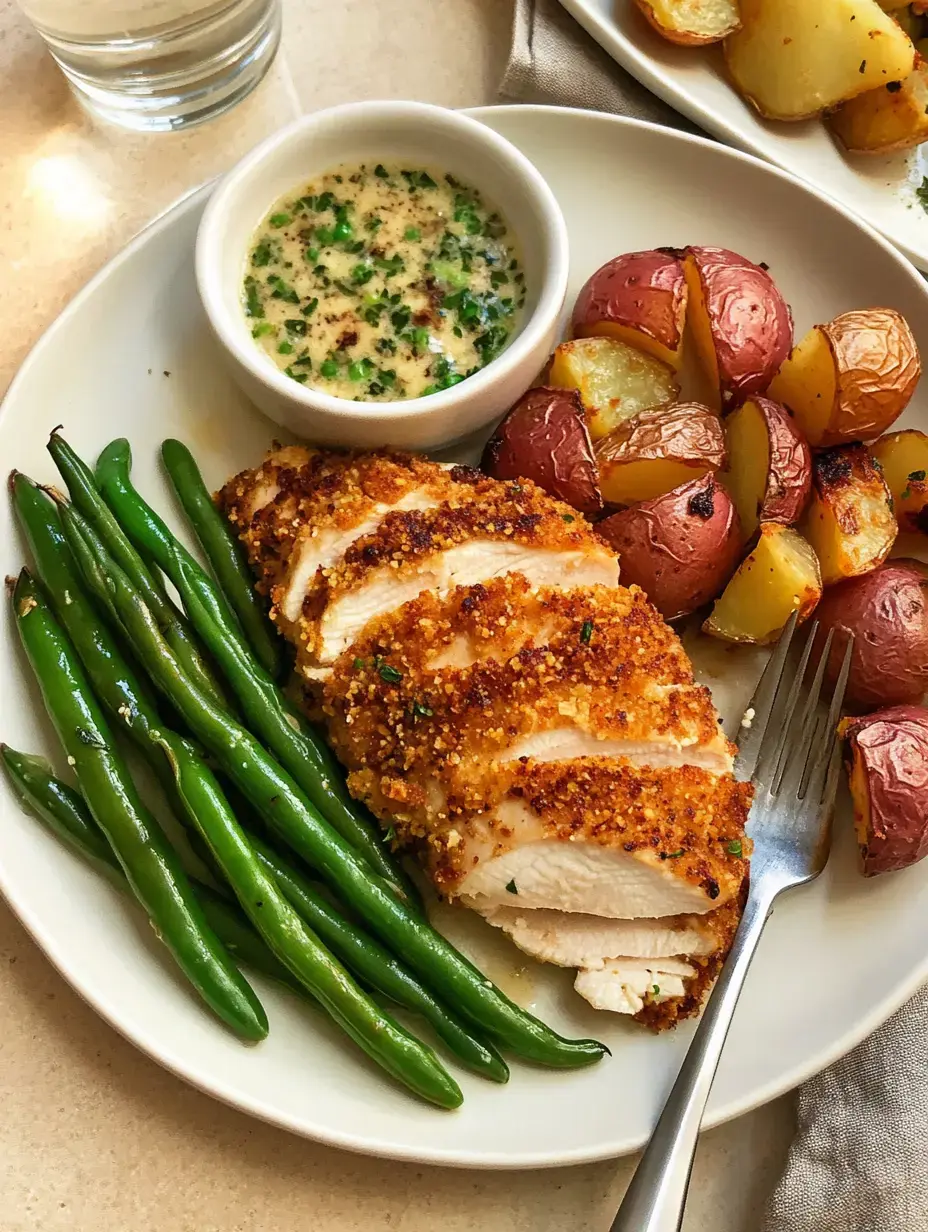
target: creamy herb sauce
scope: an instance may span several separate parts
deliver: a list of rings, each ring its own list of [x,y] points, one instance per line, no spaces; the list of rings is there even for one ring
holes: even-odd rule
[[[338,397],[368,402],[418,398],[454,385],[487,365],[507,343],[525,299],[524,277],[507,224],[472,188],[442,173],[378,164],[336,168],[278,201],[257,230],[247,259],[242,302],[255,341],[291,379]]]

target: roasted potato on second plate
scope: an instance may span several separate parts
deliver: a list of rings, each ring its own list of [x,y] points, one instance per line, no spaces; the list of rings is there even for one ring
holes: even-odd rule
[[[624,421],[642,412],[675,400],[680,390],[672,371],[667,365],[635,348],[613,338],[591,337],[564,343],[556,348],[550,367],[548,382],[553,387],[578,390],[585,409],[591,436],[594,440],[605,435]]]
[[[833,647],[827,667],[827,682],[835,683],[850,632],[856,638],[846,691],[847,706],[860,710],[920,701],[928,688],[928,567],[920,562],[901,558],[889,561],[875,571],[828,588],[815,616],[821,625],[815,650],[816,658],[822,653],[826,634],[833,629]]]
[[[627,505],[657,497],[687,482],[724,466],[726,459],[725,436],[717,414],[697,403],[682,403],[639,415],[627,421],[596,442],[595,451],[603,497],[608,503]]]
[[[795,416],[809,443],[815,447],[872,439],[888,428],[907,406],[920,376],[921,364],[917,346],[906,320],[894,309],[878,308],[844,313],[825,325],[817,325],[796,345],[768,387],[769,396],[783,403]]]
[[[913,44],[897,23],[871,0],[740,0],[742,28],[727,38],[724,45],[727,67],[735,85],[765,118],[795,120],[812,116],[866,91],[906,77],[913,70],[915,54]]]
[[[737,0],[636,0],[637,5],[652,26],[669,41],[683,45],[700,45],[719,41],[739,27],[740,18]]]
[[[789,308],[766,269],[727,249],[691,246],[685,250],[684,262],[689,294],[687,318],[701,363],[723,406],[758,392],[763,392],[789,353],[792,342],[792,320]]]
[[[583,514],[594,515],[602,510],[603,502],[598,483],[597,469],[583,406],[577,391],[534,386],[524,394],[501,423],[486,445],[481,464],[483,470],[494,478],[507,480],[530,479],[549,494],[571,505]]]
[[[575,337],[603,336],[615,338],[630,344],[677,369],[681,361],[687,298],[687,287],[681,256],[670,250],[650,250],[621,255],[603,265],[587,281],[578,295],[572,317],[572,331]]]
[[[822,586],[818,562],[812,549],[797,531],[778,523],[761,523],[758,544],[740,566],[715,604],[711,614],[703,626],[704,631],[721,639],[742,643],[769,643],[776,640],[793,611],[798,609],[800,621],[806,619],[820,601]]]
[[[898,706],[876,712],[862,719],[844,721],[841,728],[847,740],[846,755],[862,874],[872,876],[904,868],[922,859],[928,852],[928,710],[919,706]]]
[[[918,430],[904,430],[881,437],[869,447],[872,455],[882,468],[884,477],[893,498],[895,515],[900,531],[928,534],[928,435]]]
[[[760,522],[778,522],[789,525],[798,521],[809,499],[811,488],[811,453],[807,443],[790,416],[781,405],[767,398],[755,397],[727,416],[724,422],[728,456],[726,472],[722,477],[736,504],[745,540],[750,539]]]
[[[882,154],[909,148],[928,140],[928,65],[919,57],[915,68],[903,81],[893,81],[858,96],[841,105],[827,117],[828,125],[847,150],[853,153]]]
[[[661,496],[610,516],[597,524],[596,529],[619,553],[623,584],[638,584],[668,621],[688,614],[717,596],[733,572],[740,552],[741,538],[737,514],[727,491],[709,474]]]
[[[813,489],[811,502],[803,523],[803,532],[818,556],[824,585],[869,572],[887,559],[896,537],[897,527],[889,490],[881,472],[864,446],[859,444],[841,446],[822,451],[813,457]]]

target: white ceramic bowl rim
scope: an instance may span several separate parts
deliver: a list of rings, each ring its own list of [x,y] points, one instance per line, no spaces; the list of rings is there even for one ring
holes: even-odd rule
[[[564,217],[550,187],[531,161],[503,136],[463,113],[416,101],[394,100],[349,103],[318,111],[291,123],[260,143],[222,178],[209,201],[198,232],[196,248],[196,280],[207,315],[222,342],[256,379],[310,411],[321,410],[362,419],[382,417],[386,408],[398,412],[405,419],[434,415],[485,394],[501,375],[528,359],[562,307],[569,271],[569,244]],[[226,299],[217,285],[215,251],[224,229],[225,219],[239,190],[255,176],[269,157],[307,131],[337,122],[362,126],[374,114],[382,118],[392,114],[399,118],[419,115],[423,121],[437,122],[483,145],[518,172],[534,197],[552,232],[551,248],[534,310],[505,349],[479,372],[446,390],[416,399],[376,402],[357,401],[335,397],[315,388],[305,389],[263,360],[257,347],[242,346]]]

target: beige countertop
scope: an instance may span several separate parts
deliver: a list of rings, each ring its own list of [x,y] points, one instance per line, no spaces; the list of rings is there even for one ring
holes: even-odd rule
[[[434,1232],[605,1232],[631,1171],[631,1160],[544,1172],[476,1173],[367,1160],[308,1142],[248,1118],[191,1089],[130,1046],[84,1004],[48,963],[4,904],[0,908],[0,1232],[277,1232]],[[0,2],[0,335],[0,393],[37,337],[75,292],[138,228],[192,187],[225,168],[256,141],[302,111],[364,97],[415,97],[451,106],[492,103],[508,49],[511,0],[285,0],[284,47],[264,85],[232,114],[184,135],[138,136],[92,124],[73,103],[61,77],[11,0]],[[697,1159],[686,1232],[757,1232],[763,1200],[781,1165],[792,1128],[792,1103],[786,1099],[705,1135]]]

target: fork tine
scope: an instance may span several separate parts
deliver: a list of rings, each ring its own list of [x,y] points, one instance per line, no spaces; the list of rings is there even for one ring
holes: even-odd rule
[[[836,736],[836,730],[848,679],[854,644],[853,634],[849,633],[840,670],[835,685],[822,732],[818,733],[809,750],[803,784],[799,792],[803,798],[810,793],[814,781],[823,777],[832,755]],[[819,666],[828,664],[824,652]]]
[[[738,753],[733,772],[740,779],[752,779],[758,762],[771,716],[782,681],[789,648],[798,620],[798,611],[794,610],[784,628],[774,651],[767,663],[748,706],[753,713],[750,727],[741,727],[738,734]]]
[[[773,755],[764,760],[771,769],[771,781],[776,783],[781,776],[780,771],[785,758],[785,751],[793,718],[800,696],[810,655],[820,622],[815,621],[811,627],[782,712],[778,714],[778,739]],[[759,762],[755,777],[761,777],[762,770]]]

